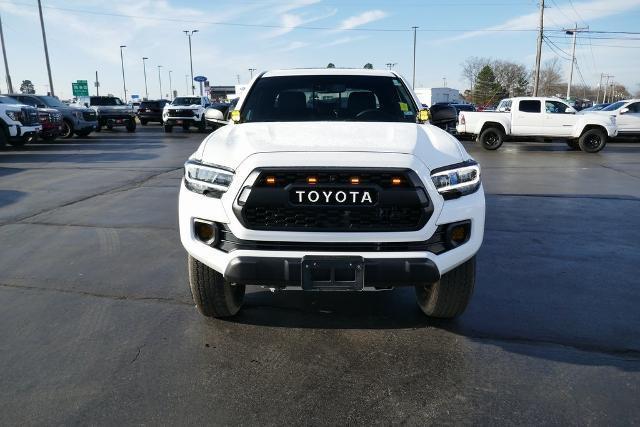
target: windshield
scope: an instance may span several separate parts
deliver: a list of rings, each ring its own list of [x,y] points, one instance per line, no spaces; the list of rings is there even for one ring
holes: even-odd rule
[[[196,97],[178,97],[176,98],[175,98],[171,105],[176,106],[180,106],[199,105],[200,103],[200,98]]]
[[[620,108],[626,104],[628,102],[624,101],[619,101],[617,102],[612,104],[602,109],[601,111],[614,111]]]
[[[118,98],[114,97],[91,97],[90,102],[91,106],[113,106],[124,105],[122,101]]]
[[[38,99],[47,106],[50,107],[62,107],[66,106],[57,98],[52,96],[39,96]]]
[[[413,100],[403,82],[395,77],[346,75],[338,76],[317,75],[311,76],[268,77],[259,79],[251,90],[241,110],[242,120],[246,122],[299,121],[366,121],[389,122],[416,122],[417,109]]]

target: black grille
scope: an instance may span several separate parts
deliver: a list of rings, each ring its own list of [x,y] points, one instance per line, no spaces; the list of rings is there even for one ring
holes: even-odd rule
[[[406,252],[414,251],[429,252],[436,254],[442,253],[449,249],[445,243],[447,227],[440,225],[430,239],[423,241],[397,242],[359,242],[355,243],[345,242],[279,242],[246,240],[238,239],[230,230],[227,224],[218,224],[219,238],[214,246],[227,253],[237,250],[293,251],[316,252]]]
[[[192,117],[195,115],[194,114],[193,110],[189,109],[181,109],[179,110],[168,110],[168,116],[171,117]]]
[[[96,111],[84,111],[82,114],[84,120],[87,121],[95,121],[97,120],[97,116],[95,112]]]
[[[410,170],[386,169],[361,169],[341,170],[325,168],[319,170],[262,170],[257,178],[245,205],[236,209],[236,214],[245,227],[258,230],[301,231],[358,231],[362,232],[383,231],[413,231],[421,229],[427,222],[433,210],[431,203],[417,175]],[[375,190],[378,195],[378,202],[370,206],[323,206],[295,205],[290,202],[289,191],[306,187],[316,189],[343,187],[346,189],[367,188]],[[318,183],[311,187],[306,183],[309,177],[314,177]],[[356,187],[348,184],[352,178],[360,179]],[[267,178],[276,180],[274,184],[268,184]],[[391,184],[395,178],[397,184]]]
[[[38,125],[40,122],[38,110],[34,108],[22,108],[23,115],[24,119],[22,124],[26,126],[29,126]]]

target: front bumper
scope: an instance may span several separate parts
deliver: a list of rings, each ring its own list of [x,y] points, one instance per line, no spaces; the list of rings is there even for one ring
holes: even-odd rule
[[[9,141],[17,141],[38,135],[38,133],[42,131],[42,126],[40,125],[29,126],[15,125],[8,125],[9,135]]]
[[[107,126],[109,125],[114,126],[126,126],[131,120],[135,121],[135,116],[127,115],[98,115],[98,126]]]
[[[304,287],[303,272],[308,265],[303,262],[304,258],[260,257],[250,256],[243,256],[232,259],[228,264],[224,273],[225,279],[233,283],[239,283],[247,285],[254,285],[271,286],[279,288],[290,287]],[[439,281],[440,275],[437,267],[433,261],[423,258],[404,259],[390,258],[379,258],[377,259],[365,259],[363,263],[363,286],[370,288],[387,288],[401,286],[427,285]],[[338,262],[340,257],[334,257]]]
[[[163,120],[165,124],[176,125],[174,124],[193,123],[199,123],[201,120],[197,117],[192,116],[190,117],[164,117],[164,119]]]
[[[243,259],[260,258],[260,265],[281,265],[283,259],[290,260],[295,263],[307,256],[358,256],[363,258],[365,265],[380,260],[385,264],[391,260],[399,265],[405,260],[421,260],[433,264],[438,276],[446,273],[474,256],[479,249],[483,239],[485,215],[485,200],[482,186],[475,193],[451,200],[446,201],[437,192],[430,181],[430,170],[414,156],[402,154],[382,153],[360,153],[356,156],[341,156],[336,153],[314,153],[314,157],[305,160],[305,167],[328,165],[342,167],[405,168],[415,171],[423,183],[427,183],[426,188],[434,209],[429,221],[420,230],[393,232],[334,232],[276,231],[248,229],[241,224],[233,210],[234,200],[254,170],[267,165],[273,167],[300,166],[300,153],[272,153],[252,155],[238,168],[231,187],[220,199],[205,196],[189,191],[181,184],[179,207],[179,221],[181,242],[189,254],[211,268],[223,274],[229,272],[229,278],[235,277],[235,267],[228,271],[231,265],[247,263]],[[346,244],[422,242],[430,239],[437,231],[439,226],[460,221],[470,221],[471,233],[467,242],[455,248],[439,253],[409,245],[401,250],[372,249],[367,245],[351,249]],[[202,242],[194,235],[193,222],[195,218],[225,224],[237,239],[268,243],[295,242],[299,245],[281,245],[277,248],[270,244],[268,249],[244,247],[231,251],[225,251]],[[365,285],[376,283],[378,272],[373,274],[370,269]],[[246,277],[241,276],[258,284],[266,284],[262,276]],[[316,243],[327,245],[335,244],[335,250],[322,249]],[[431,280],[436,274],[429,273],[426,277]],[[276,278],[285,273],[278,271]],[[259,268],[255,271],[261,272],[266,269]]]

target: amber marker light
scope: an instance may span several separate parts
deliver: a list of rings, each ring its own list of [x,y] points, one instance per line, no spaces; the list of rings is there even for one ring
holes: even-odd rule
[[[312,176],[307,178],[307,183],[310,184],[317,184],[318,181],[316,177],[315,177]]]
[[[355,185],[360,184],[360,178],[358,177],[351,177],[350,179],[350,183]]]
[[[276,182],[276,178],[272,176],[268,176],[266,179],[266,183],[270,185],[274,185]]]
[[[397,177],[393,177],[395,178],[392,178],[392,185],[400,185],[402,182],[401,178]]]

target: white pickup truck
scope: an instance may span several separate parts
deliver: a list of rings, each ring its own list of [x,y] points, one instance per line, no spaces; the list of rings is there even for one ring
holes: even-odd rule
[[[501,100],[496,112],[460,112],[457,130],[459,134],[474,135],[486,150],[495,150],[499,148],[507,135],[515,137],[536,137],[566,139],[567,143],[571,148],[593,153],[600,151],[604,148],[609,137],[616,137],[618,130],[615,117],[593,114],[576,115],[576,110],[557,98],[535,97],[515,97]]]

